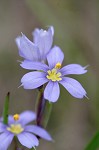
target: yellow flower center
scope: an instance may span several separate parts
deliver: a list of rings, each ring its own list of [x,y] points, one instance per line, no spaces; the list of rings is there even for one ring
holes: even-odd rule
[[[49,79],[55,82],[55,81],[59,81],[62,80],[61,75],[61,73],[59,71],[57,74],[57,69],[55,68],[51,69],[53,70],[49,70],[47,71],[48,75],[46,76],[48,80]]]
[[[7,127],[7,130],[15,134],[17,134],[21,133],[24,129],[25,128],[21,128],[23,127],[19,124],[11,124],[10,127]]]
[[[19,120],[19,114],[15,114],[13,117],[15,121]]]
[[[60,69],[61,67],[61,63],[59,62],[55,65],[55,69]]]

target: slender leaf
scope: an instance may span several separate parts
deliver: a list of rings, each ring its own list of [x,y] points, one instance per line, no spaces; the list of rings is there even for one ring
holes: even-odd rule
[[[91,140],[87,146],[86,146],[85,150],[98,150],[99,146],[99,130]]]
[[[8,117],[9,105],[9,101],[10,93],[8,92],[6,96],[4,105],[3,116],[3,122],[4,124],[8,124]]]

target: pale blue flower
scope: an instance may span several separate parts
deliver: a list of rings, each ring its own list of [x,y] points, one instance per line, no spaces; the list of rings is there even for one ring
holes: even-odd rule
[[[41,29],[36,28],[32,34],[33,36],[33,42],[31,42],[23,33],[22,36],[17,37],[16,39],[16,43],[18,47],[19,51],[19,55],[25,59],[25,60],[36,61],[40,61],[44,62],[46,60],[46,56],[50,50],[52,46],[54,33],[54,29],[53,26],[50,26],[48,29],[48,31]]]
[[[21,115],[16,114],[13,116],[10,115],[8,118],[8,125],[3,124],[3,122],[0,122],[0,150],[7,150],[12,141],[14,137],[15,136],[16,136],[21,144],[26,147],[30,149],[30,148],[34,147],[34,148],[39,145],[39,141],[37,137],[36,136],[36,135],[46,140],[50,141],[52,140],[51,136],[47,133],[47,131],[40,127],[35,125],[26,125],[30,122],[36,119],[36,116],[34,112],[30,111],[26,111],[20,114]]]
[[[37,71],[30,72],[24,75],[21,80],[22,85],[24,88],[25,89],[34,89],[39,87],[44,84],[48,82],[48,83],[45,88],[44,93],[44,98],[50,101],[51,102],[55,102],[58,100],[60,93],[59,83],[64,86],[69,93],[76,98],[80,98],[80,99],[84,97],[85,96],[86,98],[86,92],[80,83],[76,80],[72,78],[68,77],[67,76],[67,75],[74,74],[83,74],[87,72],[86,67],[82,67],[81,65],[77,64],[70,64],[61,68],[64,57],[64,55],[60,48],[56,46],[49,52],[49,53],[47,56],[48,65],[47,65],[43,63],[38,62],[34,62],[26,61],[22,62],[21,67],[25,68],[26,69],[35,70],[39,70]]]

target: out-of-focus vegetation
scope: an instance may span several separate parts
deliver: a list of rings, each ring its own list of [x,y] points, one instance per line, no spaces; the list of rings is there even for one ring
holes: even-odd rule
[[[65,57],[64,64],[74,63],[78,63],[84,66],[89,64],[88,73],[84,75],[80,76],[72,76],[82,83],[86,90],[88,94],[89,99],[85,99],[81,100],[73,98],[66,90],[61,87],[61,94],[60,98],[57,103],[53,104],[53,109],[51,117],[47,128],[56,142],[51,143],[41,140],[39,150],[45,150],[43,149],[52,150],[83,150],[85,146],[97,130],[99,130],[99,82],[98,78],[99,74],[99,21],[99,2],[96,0],[20,0],[11,0],[7,1],[5,0],[1,0],[0,3],[0,113],[2,114],[5,96],[9,90],[11,92],[10,109],[10,114],[19,113],[27,109],[34,110],[34,105],[35,101],[36,93],[31,90],[25,90],[22,88],[17,88],[20,84],[20,80],[23,75],[27,70],[22,69],[17,61],[22,59],[18,55],[18,51],[17,47],[15,43],[15,38],[22,32],[28,36],[32,40],[31,32],[36,28],[46,28],[51,25],[53,25],[55,30],[54,44],[60,46],[64,53]]]

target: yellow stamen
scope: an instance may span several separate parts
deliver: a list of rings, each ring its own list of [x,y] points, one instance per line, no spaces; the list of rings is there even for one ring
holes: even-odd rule
[[[61,73],[59,71],[57,74],[57,69],[53,68],[55,69],[49,70],[47,71],[48,75],[46,77],[51,80],[54,81],[58,81],[62,80],[61,75]]]
[[[61,67],[61,63],[59,62],[55,65],[55,69],[60,69]]]
[[[21,133],[24,129],[25,128],[21,128],[23,127],[19,124],[11,124],[11,126],[6,128],[8,129],[7,130],[15,134],[17,134]]]
[[[19,120],[19,114],[15,114],[13,117],[15,121]]]

